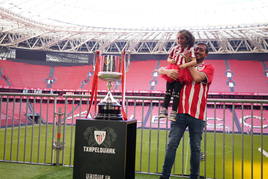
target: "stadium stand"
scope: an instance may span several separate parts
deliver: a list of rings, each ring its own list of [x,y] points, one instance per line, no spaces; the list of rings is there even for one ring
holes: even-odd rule
[[[12,87],[17,88],[37,88],[39,89],[46,88],[46,83],[45,79],[48,77],[49,71],[49,66],[34,65],[30,64],[24,63],[15,62],[6,60],[7,61],[0,61],[0,67],[5,70],[4,71],[5,75],[7,75],[9,79],[12,84]],[[0,84],[3,85],[5,84]]]
[[[210,60],[206,62],[214,66],[216,70],[214,76],[213,82],[210,87],[210,93],[217,92],[215,93],[224,92],[230,92],[230,90],[227,84],[226,70],[226,66],[224,62],[224,60]]]
[[[26,115],[25,115],[27,110],[26,108],[26,104],[24,103],[21,104],[17,103],[12,104],[5,102],[1,102],[1,108],[0,123],[0,127],[11,126],[23,125],[29,123],[30,123],[27,119]]]
[[[259,61],[249,60],[251,61],[233,60],[228,60],[229,62],[230,68],[233,72],[233,79],[235,83],[235,92],[242,92],[263,93],[267,93],[268,91],[268,78],[266,77],[265,77],[262,65]]]
[[[87,84],[82,86],[82,82],[87,78],[89,71],[89,67],[88,65],[84,65],[82,66],[78,66],[64,67],[56,66],[54,72],[54,76],[56,80],[57,81],[53,84],[53,88],[56,89],[81,89],[81,87],[86,88],[84,89],[89,89],[89,85],[88,80]]]
[[[5,88],[8,86],[13,89],[43,89],[47,90],[51,89],[55,91],[70,91],[89,90],[91,85],[92,69],[89,65],[73,66],[62,66],[36,65],[5,60],[6,61],[0,61],[0,67],[2,70],[1,74],[8,78],[9,84],[7,82],[4,78],[0,78],[0,82],[1,88]],[[268,94],[268,77],[265,76],[265,68],[263,64],[268,63],[252,60],[231,60],[226,60],[228,63],[228,67],[226,65],[224,60],[209,60],[209,63],[213,65],[217,69],[214,76],[214,80],[210,88],[210,94],[217,94],[228,93],[232,92],[227,82],[230,78],[226,77],[227,68],[231,69],[233,75],[231,78],[235,83],[233,94],[235,95],[241,93],[249,93],[252,95],[259,93],[264,94]],[[126,90],[130,93],[140,93],[144,92],[151,93],[163,93],[165,90],[165,80],[158,76],[154,76],[154,70],[162,66],[167,66],[166,60],[145,60],[143,61],[132,61],[126,74]],[[98,81],[99,91],[106,91],[107,82],[100,80]],[[115,91],[120,92],[120,84],[113,84],[113,88]],[[151,86],[150,82],[154,80],[155,82],[155,86]],[[49,86],[47,85],[51,82]]]
[[[4,80],[1,76],[0,80],[0,84],[4,86],[7,85],[8,86],[7,82],[6,84],[6,80]]]
[[[127,90],[150,90],[150,86],[151,87],[149,83],[152,78],[152,74],[156,67],[156,60],[147,60],[145,61],[132,61],[129,67],[129,71],[127,73],[126,86]]]

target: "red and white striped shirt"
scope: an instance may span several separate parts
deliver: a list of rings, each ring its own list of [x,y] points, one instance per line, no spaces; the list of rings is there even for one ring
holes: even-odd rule
[[[184,64],[185,62],[185,58],[183,58],[183,56],[179,54],[184,53],[185,53],[189,51],[190,51],[190,57],[195,58],[194,47],[191,47],[183,48],[179,45],[178,45],[174,47],[169,54],[169,56],[168,57],[172,59],[175,59],[176,61],[176,63],[178,66]]]
[[[192,47],[183,48],[179,45],[178,45],[174,47],[173,48],[169,54],[168,58],[174,59],[176,62],[175,64],[171,63],[165,68],[168,69],[174,69],[178,70],[178,71],[180,75],[177,80],[177,81],[181,81],[181,82],[186,80],[190,75],[188,71],[189,70],[184,69],[180,69],[179,66],[185,63],[185,57],[184,59],[183,55],[179,55],[182,54],[186,53],[190,52],[190,57],[195,58],[194,48]],[[166,75],[162,75],[160,76],[169,82],[173,82],[174,80],[174,79],[169,77]]]
[[[211,84],[213,77],[214,72],[214,68],[212,65],[206,64],[201,64],[196,67],[197,71],[204,72],[206,76],[206,80],[205,82],[201,82],[199,83],[194,81],[186,83],[184,85],[180,92],[180,100],[179,104],[178,113],[182,113],[191,115],[193,117],[202,120],[206,119],[205,118],[206,107],[207,101],[207,96],[210,84]]]

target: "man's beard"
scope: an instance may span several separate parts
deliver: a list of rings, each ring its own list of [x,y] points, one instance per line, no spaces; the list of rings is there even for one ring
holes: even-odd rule
[[[196,59],[197,63],[198,64],[203,62],[204,60],[204,58],[198,58],[200,59]]]

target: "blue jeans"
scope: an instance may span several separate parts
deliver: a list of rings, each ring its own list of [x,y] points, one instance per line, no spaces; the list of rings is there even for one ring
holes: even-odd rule
[[[199,175],[200,161],[200,146],[202,138],[202,135],[203,129],[205,125],[205,121],[197,119],[187,114],[177,114],[176,119],[176,121],[172,121],[171,124],[171,128],[169,134],[169,142],[166,151],[165,159],[163,167],[162,176],[166,178],[169,178],[171,171],[175,158],[177,149],[181,139],[187,127],[188,127],[189,131],[190,140],[191,154],[190,162],[191,168],[191,179],[197,179]]]

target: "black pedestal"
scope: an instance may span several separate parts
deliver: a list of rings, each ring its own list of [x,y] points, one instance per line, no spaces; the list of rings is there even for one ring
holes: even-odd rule
[[[135,161],[136,139],[136,124],[137,124],[135,120],[129,121],[98,120],[97,120],[77,120],[76,123],[75,148],[73,178],[77,179],[135,179]]]

